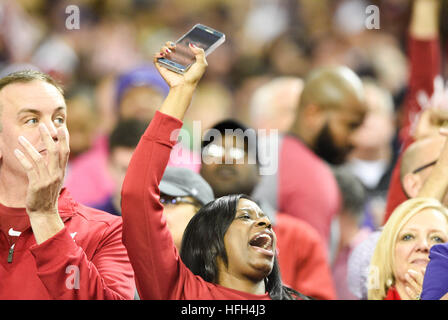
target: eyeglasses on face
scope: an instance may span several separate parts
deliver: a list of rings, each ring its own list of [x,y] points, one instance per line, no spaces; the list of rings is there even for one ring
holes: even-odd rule
[[[434,165],[437,163],[437,160],[435,160],[422,166],[412,171],[413,174],[415,174],[424,170],[425,169]]]
[[[223,156],[227,156],[231,159],[236,160],[240,160],[244,158],[245,156],[245,150],[240,148],[232,147],[227,149],[222,146],[215,144],[211,144],[204,148],[203,155],[205,156],[215,158],[222,158]]]
[[[185,204],[190,204],[198,207],[202,207],[201,206],[197,201],[193,201],[185,197],[177,196],[176,197],[165,195],[161,195],[160,197],[160,201],[164,206],[177,205],[182,203]]]

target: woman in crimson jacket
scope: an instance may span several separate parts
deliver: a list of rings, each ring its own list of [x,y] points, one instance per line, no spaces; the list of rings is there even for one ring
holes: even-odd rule
[[[170,92],[143,135],[134,153],[125,178],[122,191],[123,242],[128,251],[129,257],[135,272],[138,291],[141,299],[293,299],[306,297],[282,285],[276,259],[276,237],[269,220],[255,203],[245,196],[237,195],[220,198],[208,204],[195,215],[185,232],[181,259],[166,224],[158,187],[169,159],[171,150],[175,144],[182,121],[194,91],[207,66],[203,50],[190,44],[190,49],[194,53],[196,61],[185,74],[180,75],[162,67],[157,63],[157,58],[166,56],[175,48],[174,44],[168,42],[154,58],[155,65],[170,87]]]

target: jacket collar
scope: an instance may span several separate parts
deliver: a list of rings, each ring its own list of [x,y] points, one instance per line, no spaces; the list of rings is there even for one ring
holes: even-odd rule
[[[394,286],[393,286],[391,287],[390,287],[384,300],[401,300],[401,298],[398,292]]]
[[[76,214],[78,208],[78,204],[72,197],[66,188],[62,188],[58,200],[58,210],[60,215],[64,222]]]

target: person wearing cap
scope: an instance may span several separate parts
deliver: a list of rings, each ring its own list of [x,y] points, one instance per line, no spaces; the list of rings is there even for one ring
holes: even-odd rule
[[[330,300],[336,298],[336,293],[326,252],[322,239],[316,230],[308,223],[298,218],[292,217],[272,208],[266,200],[255,198],[272,223],[277,236],[278,255],[283,281],[296,290],[314,298]],[[257,138],[255,131],[234,120],[225,120],[216,124],[204,134],[203,143],[203,161],[200,173],[213,189],[216,197],[240,193],[251,194],[260,179]],[[222,139],[215,136],[219,133]]]
[[[143,65],[122,74],[116,79],[116,103],[119,119],[137,118],[143,121],[149,122],[154,115],[156,110],[162,103],[168,92],[169,88],[163,79],[154,67],[149,65]]]
[[[159,187],[161,195],[160,200],[164,207],[164,214],[167,220],[167,225],[171,232],[176,246],[179,251],[183,233],[189,221],[200,208],[214,199],[213,191],[206,181],[197,173],[187,168],[167,166]],[[109,147],[110,151],[108,167],[116,185],[120,187],[103,202],[92,205],[92,207],[115,215],[121,215],[121,197],[120,190],[132,155],[138,143],[146,128],[146,123],[135,119],[121,120],[112,133],[109,140]]]
[[[119,214],[119,194],[124,176],[124,172],[119,172],[121,168],[126,167],[131,155],[128,148],[135,148],[142,133],[130,139],[125,137],[125,132],[120,133],[122,141],[129,140],[124,147],[128,150],[120,151],[109,140],[118,132],[112,132],[108,135],[100,134],[95,140],[92,147],[77,158],[71,159],[64,185],[71,190],[74,199],[86,205],[103,209],[114,214]],[[143,65],[119,75],[115,84],[115,104],[118,117],[112,131],[116,131],[125,122],[129,123],[134,120],[149,123],[153,117],[156,110],[161,104],[169,89],[166,83],[153,66]],[[170,159],[169,165],[188,168],[198,173],[200,165],[199,155],[180,144]],[[136,133],[129,126],[130,133]],[[117,158],[117,153],[121,153],[121,158]]]
[[[117,78],[116,85],[116,103],[119,120],[136,119],[149,123],[153,117],[157,109],[162,103],[164,99],[168,95],[169,87],[154,67],[149,65],[144,65],[124,73]],[[200,163],[199,155],[192,151],[181,143],[176,146],[176,151],[171,154],[169,165],[170,166],[187,168],[199,173]]]
[[[188,224],[182,240],[181,253],[177,250],[167,225],[163,205],[160,200],[160,184],[178,133],[196,87],[206,68],[207,64],[204,51],[190,43],[190,48],[195,55],[195,63],[183,74],[178,74],[163,67],[157,63],[157,59],[168,56],[175,48],[175,43],[169,42],[154,56],[154,63],[170,87],[170,92],[155,115],[141,139],[132,157],[122,188],[123,243],[127,249],[136,277],[136,282],[139,296],[143,299],[206,300],[292,300],[309,298],[291,288],[284,285],[281,279],[276,250],[276,236],[269,218],[248,195],[225,196],[210,202],[201,208],[193,217]]]
[[[167,166],[159,186],[160,192],[160,201],[164,207],[163,211],[167,222],[167,226],[171,233],[176,247],[180,252],[183,234],[189,222],[201,207],[214,200],[213,191],[207,182],[197,173],[185,168],[171,167]]]

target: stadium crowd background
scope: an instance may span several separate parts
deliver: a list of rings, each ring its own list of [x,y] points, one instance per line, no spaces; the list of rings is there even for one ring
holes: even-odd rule
[[[227,35],[226,43],[209,57],[209,68],[201,87],[214,97],[215,105],[204,103],[192,106],[192,110],[201,109],[200,114],[213,123],[218,117],[235,116],[244,121],[248,120],[247,99],[254,87],[271,77],[279,75],[290,75],[303,77],[314,67],[334,63],[345,64],[362,76],[367,75],[372,77],[393,94],[397,113],[407,84],[407,65],[405,51],[406,37],[412,1],[403,0],[370,1],[307,0],[257,1],[215,0],[190,1],[174,0],[79,1],[5,0],[0,3],[0,65],[2,69],[13,63],[31,63],[61,80],[68,95],[78,88],[88,87],[92,94],[84,96],[90,101],[94,112],[101,116],[101,126],[109,131],[113,123],[114,112],[111,83],[116,76],[143,63],[152,62],[152,56],[167,39],[176,39],[197,22],[211,26]],[[367,18],[366,7],[370,4],[378,5],[380,15],[380,29],[369,30],[364,26]],[[80,28],[71,30],[66,29],[66,7],[73,4],[80,8]],[[446,30],[447,21],[441,21],[441,30]]]

